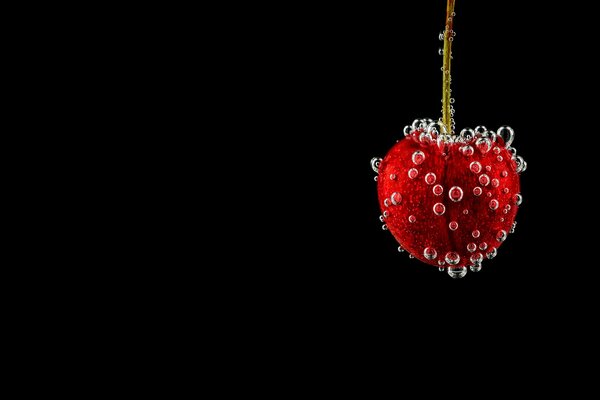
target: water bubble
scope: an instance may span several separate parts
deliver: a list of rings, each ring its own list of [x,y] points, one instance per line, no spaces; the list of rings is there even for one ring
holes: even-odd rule
[[[387,211],[384,211],[383,216],[385,218],[387,218],[389,215],[389,211],[385,210]]]
[[[474,230],[472,233],[473,238],[475,238],[476,239],[480,237],[480,231],[478,230]]]
[[[487,134],[487,128],[484,126],[477,126],[475,129],[475,133],[484,136]]]
[[[511,206],[508,204],[506,205],[505,205],[504,209],[510,211],[511,210]]]
[[[376,181],[378,181],[378,177],[376,175],[374,178],[374,181],[378,182]]]
[[[497,159],[498,162],[502,162],[503,161],[503,157],[502,156],[498,156]]]
[[[476,174],[480,173],[482,169],[482,167],[480,163],[476,161],[475,161],[471,163],[469,167],[472,172]]]
[[[416,217],[414,215],[410,215],[408,218],[408,220],[411,224],[412,223],[416,222]]]
[[[508,215],[509,210],[507,209],[503,209],[502,213],[506,215],[507,213]],[[501,222],[503,222],[504,219],[502,217],[501,221],[502,220]]]
[[[500,218],[500,222],[504,222],[505,220],[505,218]]]
[[[523,161],[523,166],[521,172],[525,172],[527,169],[528,164],[527,163],[526,161]]]
[[[382,224],[382,228],[384,231],[388,230],[388,227],[385,223],[383,226]]]
[[[438,259],[438,265],[440,266],[444,266],[445,264],[445,260],[444,262],[441,258],[439,261]]]
[[[520,206],[522,204],[523,198],[521,194],[516,194],[514,197],[514,203],[518,206]]]
[[[458,223],[455,221],[451,221],[449,224],[449,229],[453,231],[457,230],[458,228]]]
[[[411,126],[413,131],[414,131],[420,128],[421,126],[422,121],[419,119],[415,119],[412,124]]]
[[[523,172],[524,170],[524,166],[525,162],[522,156],[517,156],[516,159],[517,167],[516,172],[519,173]]]
[[[410,135],[412,131],[412,130],[411,126],[408,125],[404,127],[403,132],[404,136],[406,137],[410,136]]]
[[[492,167],[488,165],[488,166],[485,167],[485,168],[487,172],[491,172],[492,168]]]
[[[480,175],[478,180],[481,185],[486,186],[490,183],[490,179],[488,175],[487,174],[483,174],[481,175]]]
[[[467,250],[470,252],[472,252],[476,251],[477,247],[475,243],[469,243],[467,246]]]
[[[443,272],[444,272],[445,268],[444,268],[440,266],[439,268],[438,266],[438,271]]]
[[[416,168],[412,168],[408,171],[408,175],[410,179],[415,179],[418,175],[418,170]]]
[[[501,230],[497,233],[496,238],[496,240],[499,242],[503,242],[506,240],[507,236],[507,232],[505,230]]]
[[[397,251],[401,253],[405,251],[401,246],[398,246]]]
[[[498,200],[494,199],[492,199],[491,201],[490,199],[489,208],[492,210],[496,210],[498,208],[499,204]]]
[[[441,42],[442,41],[444,40],[444,32],[440,32],[438,38]]]
[[[474,195],[476,196],[480,196],[482,193],[482,188],[477,186],[478,187],[474,187],[473,192]]]
[[[416,258],[413,256],[415,255],[410,254],[409,253],[409,258],[412,259]]]
[[[503,191],[504,194],[508,194],[509,192],[509,188],[504,188]]]
[[[485,250],[486,250],[488,246],[486,242],[481,242],[479,246],[480,250],[484,251]]]
[[[421,151],[415,151],[412,155],[412,160],[414,164],[418,165],[422,164],[425,159],[425,154]]]
[[[380,164],[382,160],[383,159],[375,157],[371,159],[371,166],[373,170],[377,173],[379,173],[379,170]]]
[[[501,176],[504,177],[504,178],[508,176],[508,172],[505,170],[501,172]]]
[[[503,126],[498,129],[497,133],[498,137],[499,135],[503,140],[507,149],[512,143],[514,139],[514,130],[508,126]]]
[[[494,147],[493,149],[493,153],[497,155],[499,155],[501,151],[501,148],[499,147]]]
[[[463,190],[459,186],[455,186],[450,189],[448,193],[450,198],[453,202],[458,202],[462,200],[463,196]]]
[[[491,197],[492,195],[491,191],[490,193],[489,191],[486,195],[488,196],[486,197]]]
[[[437,256],[437,252],[434,248],[430,247],[426,247],[424,250],[423,255],[427,260],[434,260]]]
[[[471,156],[474,154],[474,150],[472,146],[468,145],[462,147],[461,151],[464,156]]]
[[[491,180],[491,183],[494,188],[497,188],[499,185],[499,180],[495,178]]]
[[[450,98],[450,103],[453,104],[455,103],[455,99],[454,98]]]
[[[481,253],[478,253],[471,255],[470,260],[473,264],[481,264],[483,260],[483,256]]]
[[[447,270],[447,274],[448,272],[449,276],[455,279],[463,278],[467,273],[467,268],[465,267],[448,267]]]
[[[443,55],[444,51],[443,52],[443,48],[439,48],[438,50],[438,54],[441,55]]]
[[[480,262],[479,264],[475,264],[470,266],[470,270],[473,272],[479,272],[482,268],[482,266]]]
[[[401,203],[402,199],[402,197],[400,193],[394,192],[391,196],[391,201],[393,205],[398,205]]]
[[[497,254],[497,249],[494,247],[492,247],[488,253],[486,255],[488,259],[493,259]]]
[[[384,222],[384,217],[385,216],[381,215],[380,214],[379,219],[381,222]]]
[[[460,257],[458,253],[456,252],[447,252],[445,256],[445,261],[450,265],[457,265],[460,261]]]
[[[431,173],[427,173],[425,177],[425,182],[429,185],[433,185],[436,181],[436,177],[435,173],[429,172]]]
[[[419,140],[421,143],[426,145],[432,142],[433,139],[432,138],[431,134],[427,132],[422,132],[419,136]]]
[[[384,203],[385,207],[389,207],[389,201],[390,203],[389,199],[386,198],[384,201]]]
[[[460,132],[460,136],[463,140],[466,143],[470,142],[474,137],[475,136],[475,132],[472,129],[466,128]]]
[[[516,228],[517,224],[517,223],[518,222],[514,221],[511,228],[510,233],[512,233],[510,234],[515,233]]]
[[[440,203],[436,203],[435,205],[434,203],[433,210],[434,214],[438,215],[439,216],[443,215],[445,212],[445,208],[444,204]]]
[[[443,194],[443,189],[442,185],[438,184],[433,187],[433,191],[434,195],[439,196]]]
[[[391,180],[395,180],[396,179],[396,175],[394,174],[390,174],[390,178]]]
[[[486,154],[491,148],[492,144],[489,138],[482,137],[478,139],[477,140],[475,144],[478,149],[482,154]]]
[[[470,214],[469,213],[468,209],[464,209],[463,212],[464,215]]]

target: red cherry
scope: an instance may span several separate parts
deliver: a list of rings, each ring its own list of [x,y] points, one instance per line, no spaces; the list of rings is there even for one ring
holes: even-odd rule
[[[411,131],[405,139],[399,141],[374,168],[378,170],[378,195],[385,225],[403,248],[416,258],[433,266],[449,268],[452,276],[461,278],[466,272],[466,267],[471,266],[472,271],[478,271],[483,260],[493,258],[512,230],[516,214],[521,202],[519,173],[523,168],[522,159],[516,157],[508,150],[502,137],[478,133],[470,138],[441,136],[436,140],[419,128]]]

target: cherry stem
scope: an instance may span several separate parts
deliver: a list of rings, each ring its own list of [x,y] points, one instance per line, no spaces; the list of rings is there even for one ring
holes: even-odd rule
[[[445,29],[443,35],[444,46],[443,51],[443,73],[442,122],[445,126],[449,134],[454,134],[454,120],[452,116],[453,108],[451,104],[451,73],[451,66],[452,52],[451,50],[454,33],[453,28],[453,20],[455,15],[454,11],[455,5],[455,0],[448,0],[447,5]]]

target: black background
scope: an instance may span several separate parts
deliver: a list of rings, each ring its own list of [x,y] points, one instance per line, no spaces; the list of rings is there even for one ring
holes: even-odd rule
[[[278,84],[270,96],[274,101],[267,113],[286,140],[275,139],[282,151],[269,157],[269,168],[285,171],[287,179],[267,178],[277,196],[268,203],[276,237],[264,244],[278,265],[264,276],[284,294],[294,293],[300,303],[312,302],[339,310],[354,309],[377,315],[406,313],[424,303],[449,312],[461,310],[473,316],[473,307],[497,306],[497,311],[509,304],[507,314],[518,309],[534,314],[590,302],[596,291],[591,287],[595,273],[586,252],[595,236],[583,232],[594,217],[586,212],[591,206],[582,184],[592,178],[585,164],[589,151],[581,136],[595,113],[593,100],[588,97],[595,82],[590,55],[594,50],[593,25],[589,23],[590,11],[578,5],[562,5],[559,12],[540,2],[504,1],[457,1],[452,70],[457,129],[482,125],[494,130],[504,124],[512,126],[517,134],[513,144],[529,164],[521,182],[524,201],[517,217],[517,230],[500,249],[495,260],[485,261],[481,273],[470,273],[460,281],[397,252],[395,239],[381,228],[374,175],[368,163],[373,156],[382,157],[402,134],[402,129],[416,118],[439,118],[441,106],[441,65],[439,33],[443,29],[446,1],[401,2],[393,7],[348,6],[337,9],[311,9],[305,18],[291,17],[280,22],[291,35],[273,42],[271,48],[278,61],[268,69]]]

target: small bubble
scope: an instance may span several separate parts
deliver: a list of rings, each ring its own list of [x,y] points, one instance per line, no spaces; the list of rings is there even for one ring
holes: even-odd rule
[[[437,256],[437,252],[434,248],[430,247],[426,247],[424,250],[423,255],[427,260],[434,260]]]
[[[513,129],[508,126],[503,126],[498,129],[497,134],[500,138],[501,137],[504,143],[506,148],[508,148],[512,143],[514,139],[514,133]]]
[[[487,128],[484,126],[477,126],[475,129],[475,133],[483,136],[483,135],[487,134]]]
[[[475,161],[471,163],[469,167],[472,172],[476,174],[480,173],[482,169],[482,167],[480,163],[476,161]]]
[[[480,237],[480,231],[478,230],[474,230],[472,233],[473,238],[475,238],[476,239]]]
[[[472,263],[477,264],[481,264],[483,260],[483,256],[481,253],[477,253],[472,255],[471,254],[470,260]]]
[[[385,210],[387,211],[384,211],[383,216],[385,218],[387,218],[389,215],[389,211]]]
[[[429,172],[431,173],[427,173],[425,177],[425,182],[429,185],[433,185],[436,181],[436,177],[435,173]]]
[[[458,223],[455,221],[451,221],[449,224],[449,229],[453,231],[457,230],[458,228]]]
[[[503,214],[507,215],[505,214],[508,214],[509,210],[507,209],[503,209],[502,213],[503,211]]]
[[[503,191],[504,195],[505,194],[509,193],[509,188],[504,188]]]
[[[487,172],[491,172],[492,168],[492,167],[488,165],[488,166],[485,167],[485,168]]]
[[[408,171],[408,175],[410,179],[415,179],[418,175],[418,170],[416,168],[412,168]]]
[[[479,272],[482,268],[482,264],[480,263],[469,266],[472,272]]]
[[[398,246],[397,251],[401,253],[405,251],[401,246]]]
[[[497,159],[498,162],[502,162],[503,161],[503,157],[502,156],[498,156]]]
[[[454,252],[447,252],[445,256],[445,261],[450,265],[457,265],[460,261],[460,257],[458,253]]]
[[[378,173],[379,171],[379,169],[382,159],[377,157],[375,157],[371,159],[371,166],[374,171],[374,172]]]
[[[416,222],[416,217],[414,215],[410,215],[408,218],[408,220],[411,224],[412,223]]]
[[[389,199],[386,198],[384,201],[384,203],[385,207],[389,207],[390,202]]]
[[[438,265],[443,266],[445,265],[445,261],[444,261],[440,259],[439,261],[438,259]]]
[[[394,192],[391,196],[391,201],[393,205],[398,205],[401,203],[402,199],[402,197],[400,193]]]
[[[468,209],[464,209],[463,212],[464,215],[468,215],[469,213]]]
[[[445,212],[445,208],[444,204],[440,203],[436,203],[435,205],[434,203],[433,210],[434,214],[438,215],[439,216],[443,215]]]
[[[415,165],[419,165],[423,163],[425,159],[425,154],[421,151],[415,151],[412,156],[412,160]]]
[[[515,233],[516,228],[517,224],[517,223],[518,222],[514,221],[511,228],[510,233],[512,233],[510,234]]]
[[[482,193],[482,188],[480,187],[474,187],[473,192],[474,195],[476,196],[480,196]]]
[[[503,242],[506,240],[507,236],[507,232],[503,230],[501,230],[497,233],[496,238],[496,240],[499,242]]]
[[[458,186],[453,186],[449,191],[449,196],[452,201],[457,202],[461,201],[463,197],[463,190]]]
[[[494,247],[492,247],[488,253],[486,255],[488,259],[493,259],[497,254],[497,249]]]
[[[476,244],[474,243],[469,243],[467,246],[467,250],[470,252],[474,252],[477,248]]]
[[[501,151],[501,148],[499,147],[494,147],[493,150],[494,154],[499,155]]]
[[[489,191],[487,194],[487,197],[491,197],[492,195],[491,191],[490,193]]]
[[[474,150],[472,146],[467,145],[463,147],[462,148],[462,154],[465,156],[471,156],[474,154]]]
[[[388,226],[384,224],[383,226],[382,224],[382,228],[385,232],[385,230],[388,230]]]
[[[442,41],[444,40],[444,32],[440,32],[438,38],[441,42]]]
[[[409,254],[409,258],[412,259],[416,258],[411,254]]]
[[[517,156],[516,159],[517,167],[516,172],[519,173],[524,172],[525,168],[526,170],[525,163],[525,162],[522,156]]]
[[[443,187],[439,184],[438,184],[433,187],[433,191],[434,195],[439,196],[443,194]]]
[[[491,201],[490,199],[489,208],[492,210],[496,210],[498,208],[499,204],[498,200],[494,199],[492,199]]]
[[[394,174],[390,174],[390,178],[391,180],[395,180],[396,179],[396,175]]]
[[[384,222],[384,217],[385,216],[381,215],[380,214],[379,219],[381,222]]]
[[[501,172],[501,176],[505,178],[508,176],[508,172],[506,170]]]
[[[403,133],[405,137],[410,136],[410,135],[412,131],[412,130],[411,126],[408,126],[408,125],[404,127],[403,132]]]
[[[495,178],[491,180],[491,182],[492,186],[496,188],[497,187],[499,186],[499,180]]]
[[[467,273],[467,268],[465,267],[448,267],[447,270],[447,274],[454,279],[459,279],[464,277]]]
[[[504,209],[510,211],[511,210],[511,206],[508,204],[506,205],[505,205]]]
[[[478,180],[481,185],[486,186],[490,183],[490,179],[488,175],[487,174],[483,174],[481,175],[480,175]]]
[[[492,144],[490,140],[486,137],[480,137],[476,142],[475,144],[478,149],[482,154],[486,154],[491,148]]]
[[[374,178],[374,181],[378,181],[378,177],[376,175]]]
[[[443,48],[439,48],[438,50],[438,54],[441,55],[443,55],[444,51],[443,52]]]
[[[486,242],[481,242],[479,246],[480,250],[484,251],[485,250],[486,250],[488,246]]]
[[[439,268],[438,266],[438,271],[443,272],[444,272],[445,268],[444,268],[440,266]]]
[[[516,194],[514,197],[514,203],[518,206],[520,206],[522,204],[523,198],[521,194]]]
[[[505,220],[505,218],[500,218],[500,222],[504,222]]]

